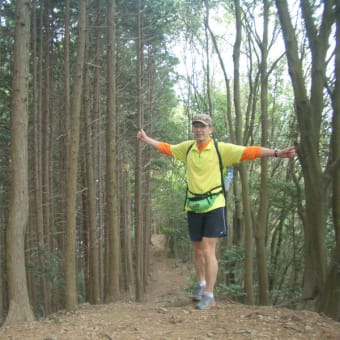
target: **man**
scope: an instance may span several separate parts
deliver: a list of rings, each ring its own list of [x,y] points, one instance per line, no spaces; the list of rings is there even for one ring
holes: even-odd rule
[[[217,151],[211,136],[214,130],[211,117],[206,114],[197,114],[192,121],[192,132],[195,140],[187,141],[174,145],[158,141],[150,137],[141,129],[137,134],[137,139],[156,148],[159,152],[173,157],[187,164],[187,180],[188,188],[185,208],[187,212],[189,233],[194,250],[193,258],[197,276],[199,282],[193,293],[193,300],[198,302],[196,308],[201,309],[210,308],[216,305],[213,292],[218,270],[218,265],[216,257],[216,247],[218,238],[227,235],[225,208],[226,204],[222,188],[220,167],[218,151],[220,155],[223,168],[227,167],[245,160],[252,160],[262,157],[292,158],[295,154],[295,146],[279,150],[275,150],[258,146],[250,146],[246,147],[227,143],[219,142]]]

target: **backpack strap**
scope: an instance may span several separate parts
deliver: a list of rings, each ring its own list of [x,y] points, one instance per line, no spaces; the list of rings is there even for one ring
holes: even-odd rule
[[[185,208],[186,203],[188,196],[188,190],[189,192],[188,184],[187,184],[185,197],[184,204],[184,210]],[[191,144],[188,148],[186,152],[186,156],[187,158],[188,154],[192,148],[195,143],[195,142]]]
[[[195,143],[195,142],[191,144],[188,148],[186,152],[186,156],[187,158],[188,154],[192,148]]]
[[[224,195],[226,198],[226,192],[224,180],[223,175],[223,165],[221,156],[219,150],[218,146],[218,142],[214,139],[213,139],[215,147],[219,161],[220,172],[221,178],[221,183]]]

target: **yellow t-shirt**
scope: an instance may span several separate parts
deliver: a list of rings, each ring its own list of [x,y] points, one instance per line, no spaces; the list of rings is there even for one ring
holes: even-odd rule
[[[199,152],[195,140],[192,140],[169,146],[173,157],[187,164],[186,176],[187,178],[188,188],[192,193],[201,194],[208,193],[212,188],[220,187],[212,192],[217,192],[221,191],[221,176],[218,157],[213,140],[212,140],[202,152]],[[245,147],[228,143],[218,142],[218,148],[221,156],[223,167],[224,168],[240,162]],[[226,205],[223,193],[221,193],[210,208],[203,212],[207,212]],[[190,208],[186,206],[185,209],[190,212]],[[188,154],[186,153],[192,144],[192,146]]]

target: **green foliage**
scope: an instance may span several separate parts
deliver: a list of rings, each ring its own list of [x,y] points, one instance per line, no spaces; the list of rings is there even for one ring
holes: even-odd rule
[[[285,218],[279,221],[277,225],[272,225],[268,235],[267,248],[267,263],[269,279],[269,287],[272,303],[277,304],[289,299],[299,296],[303,278],[303,245],[304,239],[302,229],[295,221],[296,217],[293,209],[286,206],[281,209],[294,212],[291,214],[284,214]]]
[[[214,117],[213,115],[214,123],[214,136],[219,140],[225,142],[230,142],[230,133],[226,128],[226,104],[227,106],[226,99],[226,95],[220,90],[213,88],[213,90],[212,91],[215,103],[214,108]]]
[[[188,286],[184,288],[184,291],[189,294],[192,295],[194,291],[194,289],[198,283],[198,280],[196,276],[197,275],[191,274],[187,276],[186,281],[188,282]]]
[[[181,32],[184,32],[185,35],[189,37],[191,34],[195,34],[201,29],[202,25],[202,21],[203,1],[190,0],[186,1],[177,1],[177,5],[179,8],[178,12],[180,16],[178,22],[179,27]]]
[[[35,284],[37,288],[35,292],[35,300],[33,306],[36,314],[38,318],[45,316],[45,313],[42,301],[42,295],[41,297],[42,290],[40,284],[42,279],[47,279],[50,296],[53,296],[57,300],[62,301],[62,294],[64,286],[63,263],[62,257],[58,254],[52,252],[42,245],[38,245],[31,249],[29,258],[26,262],[26,268],[27,272],[32,274]]]
[[[234,284],[230,283],[232,284],[217,284],[216,287],[216,295],[222,298],[227,297],[237,301],[244,301],[244,299],[246,295],[243,288],[238,284]]]
[[[15,2],[1,2],[0,7],[0,11],[1,15],[0,19],[0,73],[1,77],[0,90],[0,186],[1,190],[0,193],[4,198],[4,203],[0,196],[0,205],[5,204],[8,198],[6,194],[6,189],[9,178],[10,131],[10,112],[11,90],[11,66],[13,50],[14,18]]]
[[[227,274],[230,272],[230,267],[235,265],[238,264],[243,263],[244,259],[244,252],[241,246],[237,245],[230,245],[222,250],[220,257],[220,263],[225,266],[224,273]]]
[[[152,194],[151,192],[154,219],[157,218],[159,231],[167,236],[168,241],[171,254],[184,260],[188,260],[190,256],[190,241],[188,236],[186,214],[184,211],[184,203],[186,183],[185,178],[185,168],[181,163],[172,161],[167,157],[166,159],[162,158],[152,160],[153,175],[152,180]]]
[[[4,204],[8,201],[7,192],[6,187],[7,189],[9,178],[10,178],[9,174],[10,174],[9,170],[10,162],[9,164],[10,144],[10,128],[9,115],[4,114],[0,119],[0,189],[1,187],[0,194],[0,205]]]
[[[189,239],[185,220],[183,218],[181,225],[171,226],[161,226],[161,233],[167,236],[169,244],[170,255],[176,258],[182,259],[184,261],[188,261],[191,257],[191,252],[190,239]]]
[[[63,262],[61,256],[48,250],[46,247],[39,245],[32,249],[30,259],[26,263],[27,271],[31,273],[37,279],[44,277],[48,278],[49,286],[51,290],[55,290],[62,287],[64,283],[63,276],[62,266]]]
[[[239,280],[240,274],[243,270],[242,265],[244,261],[244,250],[241,246],[237,245],[231,245],[222,249],[219,256],[219,262],[221,266],[223,273],[233,281],[241,282]]]
[[[242,285],[242,277],[244,258],[244,250],[241,246],[237,245],[231,245],[220,249],[219,255],[219,264],[221,273],[223,273],[223,278],[217,283],[216,287],[216,291],[219,296],[228,296],[233,299],[240,300],[244,295],[244,291]]]

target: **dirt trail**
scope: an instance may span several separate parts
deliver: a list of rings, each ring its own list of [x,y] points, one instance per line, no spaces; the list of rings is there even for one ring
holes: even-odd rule
[[[177,339],[273,339],[340,339],[340,323],[312,312],[304,311],[298,311],[269,307],[247,306],[226,301],[217,300],[217,308],[205,311],[196,310],[183,289],[191,284],[187,280],[190,274],[191,266],[166,258],[160,251],[153,252],[151,265],[152,271],[150,284],[145,303],[141,304],[123,301],[105,305],[82,305],[76,313],[58,313],[44,320],[33,322],[17,324],[11,327],[4,327],[0,329],[0,339],[22,340],[24,339],[41,340],[128,339]]]

